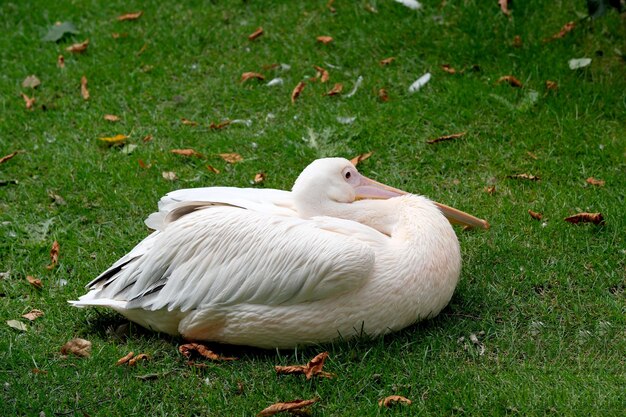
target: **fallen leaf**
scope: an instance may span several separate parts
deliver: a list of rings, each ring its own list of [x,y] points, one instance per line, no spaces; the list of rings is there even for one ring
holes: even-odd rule
[[[37,76],[33,75],[29,75],[24,79],[22,83],[22,87],[26,88],[30,88],[34,89],[40,85],[41,83]]]
[[[61,347],[60,352],[63,355],[67,355],[72,354],[81,357],[89,357],[91,352],[92,343],[87,340],[79,338],[74,338],[69,341]]]
[[[572,31],[576,26],[576,23],[573,21],[569,21],[571,22],[568,22],[562,27],[560,31],[550,37],[543,40],[543,42],[550,42],[550,41],[562,38],[568,33]]]
[[[129,137],[125,135],[121,134],[119,134],[112,137],[102,137],[97,139],[111,145],[118,145],[124,143]]]
[[[291,94],[291,100],[292,104],[295,103],[296,100],[300,95],[305,87],[305,83],[301,81],[297,85],[293,90]]]
[[[556,82],[549,80],[545,81],[546,89],[554,91],[558,90],[558,85]]]
[[[340,94],[343,89],[343,85],[340,83],[336,83],[332,88],[332,89],[328,91],[325,95],[330,96],[332,96]]]
[[[351,159],[350,161],[355,167],[361,162],[369,158],[373,153],[374,152],[366,152],[368,153],[361,154]]]
[[[87,50],[89,43],[89,39],[87,39],[83,42],[74,44],[66,48],[66,51],[73,53],[83,53]]]
[[[52,199],[54,203],[60,206],[66,205],[66,202],[63,197],[57,194],[51,190],[48,191],[48,196]]]
[[[188,359],[193,355],[196,354],[204,358],[216,361],[232,361],[238,359],[233,357],[225,357],[217,354],[210,350],[205,346],[201,344],[197,343],[187,343],[179,346],[179,352]]]
[[[262,27],[258,27],[252,34],[251,33],[248,37],[249,40],[252,41],[258,38],[264,34],[264,31]]]
[[[53,269],[58,263],[59,251],[59,243],[55,240],[52,244],[51,248],[50,253],[51,264],[46,267],[49,270]]]
[[[222,158],[222,159],[228,163],[233,164],[243,161],[243,157],[240,155],[236,153],[222,153],[218,155]]]
[[[523,42],[521,37],[519,35],[515,35],[512,43],[513,45],[513,47],[519,48],[523,46]]]
[[[309,400],[296,400],[288,402],[281,402],[273,404],[263,410],[256,415],[259,417],[263,417],[275,415],[275,414],[286,411],[299,410],[312,404],[318,401],[317,397]]]
[[[176,181],[178,178],[175,172],[169,171],[165,171],[163,172],[162,173],[162,177],[167,180],[172,181]]]
[[[304,374],[307,380],[314,376],[318,376],[327,378],[331,378],[335,375],[322,370],[324,363],[328,356],[328,352],[323,352],[318,354],[305,365],[277,366],[274,367],[277,374]]]
[[[427,141],[427,144],[434,144],[439,142],[457,139],[462,137],[467,133],[465,132],[462,132],[443,136],[430,140]]]
[[[219,174],[220,172],[219,170],[210,165],[207,165],[207,170],[216,174]]]
[[[108,121],[112,122],[116,122],[120,120],[120,119],[118,116],[110,114],[105,114],[103,118]]]
[[[243,72],[241,76],[241,83],[243,83],[250,79],[254,79],[263,80],[265,79],[265,76],[259,73],[253,72]]]
[[[543,216],[542,213],[536,212],[533,211],[529,209],[528,212],[531,217],[536,220],[542,220]]]
[[[202,158],[203,156],[202,154],[192,149],[173,149],[169,152],[176,154],[188,157],[197,157]]]
[[[143,14],[143,10],[138,12],[133,13],[129,13],[122,15],[118,16],[117,19],[119,21],[130,21],[139,19]]]
[[[143,169],[148,169],[153,165],[151,164],[147,164],[141,159],[139,159],[138,162],[139,166]]]
[[[507,176],[507,178],[514,179],[519,179],[535,181],[539,181],[540,179],[540,177],[530,174],[524,173],[520,173],[522,174],[516,174]]]
[[[33,109],[33,105],[35,104],[36,100],[35,96],[31,98],[26,95],[27,94],[21,93],[21,95],[25,102],[25,105],[26,109],[31,110]]]
[[[16,156],[17,154],[22,153],[25,151],[17,150],[19,151],[15,151],[10,154],[4,156],[0,158],[0,164],[4,163],[9,160]]]
[[[153,137],[151,134],[146,135],[143,139],[142,137],[142,142],[145,143],[152,141]]]
[[[181,118],[181,121],[183,125],[196,126],[198,125],[198,123],[194,121],[186,119],[187,118]]]
[[[41,280],[37,278],[35,278],[31,276],[26,276],[26,280],[34,287],[38,289],[42,289],[43,288],[43,284]]]
[[[57,22],[50,27],[46,35],[41,39],[45,41],[56,42],[60,40],[67,34],[77,34],[79,33],[75,26],[70,22]]]
[[[88,82],[86,76],[83,75],[81,78],[81,94],[84,100],[88,100],[90,96],[87,86]]]
[[[217,124],[216,124],[213,122],[211,122],[211,124],[209,126],[210,129],[215,129],[217,130],[222,129],[231,124],[231,120],[225,120],[221,122]]]
[[[57,59],[57,66],[60,68],[65,68],[65,60],[63,55],[59,55]]]
[[[36,309],[32,309],[31,311],[21,316],[31,321],[33,321],[40,317],[44,316],[44,315],[43,311]]]
[[[139,360],[149,360],[149,356],[148,355],[144,353],[141,353],[136,356],[128,361],[128,366],[135,366]]]
[[[381,88],[378,92],[378,97],[381,101],[386,102],[389,100],[388,94],[386,90],[387,89]]]
[[[319,36],[315,39],[319,42],[324,44],[328,44],[332,42],[333,40],[333,38],[329,36]]]
[[[39,369],[38,368],[34,368],[30,371],[34,374],[42,374],[44,375],[48,374],[48,371]]]
[[[535,160],[538,160],[537,154],[536,156],[533,152],[528,151],[526,152],[529,157]]]
[[[605,181],[600,179],[597,179],[593,177],[590,177],[586,179],[586,182],[591,185],[603,187],[605,185]]]
[[[381,66],[385,66],[390,64],[395,61],[396,58],[394,57],[390,57],[383,59],[379,61],[379,62]]]
[[[23,323],[17,320],[10,320],[6,321],[6,323],[8,326],[20,331],[26,331],[28,330],[27,326]]]
[[[134,356],[134,352],[132,351],[128,353],[128,354],[121,358],[116,362],[116,366],[118,366],[122,365],[126,363]]]
[[[582,212],[568,217],[563,220],[573,224],[584,223],[592,223],[597,225],[604,224],[604,219],[602,213],[592,213]]]
[[[321,82],[324,83],[326,83],[329,79],[329,75],[328,71],[321,67],[315,65],[314,68],[316,69],[317,73],[316,79],[317,78],[319,77]]]
[[[259,184],[266,180],[266,175],[264,172],[260,172],[256,174],[254,178],[254,182],[255,184]]]
[[[336,11],[336,10],[333,6],[333,4],[335,0],[329,0],[326,5],[327,8],[331,13],[335,13]]]
[[[511,15],[511,13],[508,7],[509,0],[498,0],[501,10],[504,14],[510,17]]]
[[[511,75],[507,75],[500,77],[497,81],[498,84],[505,82],[509,84],[510,86],[520,88],[522,87],[522,83],[515,77]]]
[[[580,58],[578,59],[572,59],[568,61],[569,68],[572,70],[583,68],[590,65],[592,61],[590,58]]]
[[[380,400],[379,402],[379,406],[390,407],[398,403],[406,404],[407,405],[411,405],[412,403],[413,402],[405,397],[397,395],[392,395]]]
[[[452,67],[448,64],[442,64],[441,67],[443,71],[448,73],[451,74],[456,74],[456,69]]]

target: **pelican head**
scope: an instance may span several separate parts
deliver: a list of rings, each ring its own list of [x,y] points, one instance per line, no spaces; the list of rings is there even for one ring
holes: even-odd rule
[[[329,215],[338,204],[350,204],[357,200],[374,199],[387,199],[408,194],[409,193],[386,185],[363,176],[350,161],[344,158],[325,158],[315,160],[304,169],[295,182],[292,191],[296,208],[301,216],[308,217],[323,215]],[[488,223],[471,215],[440,203],[435,203],[451,222],[471,227],[490,228]]]

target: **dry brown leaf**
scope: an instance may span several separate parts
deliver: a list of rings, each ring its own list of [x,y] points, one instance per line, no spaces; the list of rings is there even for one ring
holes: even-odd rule
[[[551,90],[554,91],[558,90],[558,84],[554,81],[548,80],[545,82],[546,88],[547,90]]]
[[[328,352],[322,352],[309,361],[306,365],[277,366],[275,366],[276,374],[304,374],[307,380],[314,376],[318,376],[327,378],[331,378],[335,375],[329,373],[322,370],[324,363],[328,356]]]
[[[33,75],[29,75],[24,79],[22,83],[22,87],[26,88],[30,88],[34,89],[38,87],[41,83],[37,76]]]
[[[21,316],[31,321],[33,321],[40,317],[44,316],[44,315],[43,311],[36,309],[34,309],[29,312]]]
[[[278,413],[286,411],[299,410],[312,404],[318,401],[317,397],[309,400],[296,400],[288,402],[281,402],[273,404],[263,410],[256,415],[259,417],[273,416]]]
[[[368,153],[361,154],[351,159],[350,161],[355,167],[361,162],[369,158],[373,153],[374,152],[366,152]]]
[[[42,289],[43,288],[43,284],[41,280],[42,279],[39,279],[29,275],[30,276],[26,276],[26,280],[34,287],[38,289]]]
[[[228,163],[233,164],[243,161],[243,157],[240,155],[236,153],[222,153],[218,155],[222,158],[222,159]]]
[[[260,172],[256,174],[254,178],[254,182],[255,184],[259,184],[265,181],[266,177],[266,175],[264,172]]]
[[[149,134],[145,136],[142,140],[143,143],[146,143],[152,141],[153,137],[151,134]]]
[[[130,21],[139,19],[143,14],[143,10],[138,12],[133,13],[129,13],[122,15],[118,16],[117,19],[119,21]]]
[[[337,95],[341,93],[343,89],[343,85],[340,83],[336,83],[331,90],[330,90],[324,95],[331,96]]]
[[[83,42],[74,44],[66,48],[67,51],[73,53],[83,53],[87,50],[89,43],[89,39],[87,39]]]
[[[133,358],[134,354],[134,352],[132,351],[128,353],[128,354],[121,358],[116,362],[116,366],[118,366],[122,365],[126,363]]]
[[[533,211],[529,209],[528,212],[531,217],[536,220],[542,220],[543,216],[542,213],[536,212]]]
[[[254,79],[263,80],[265,79],[265,76],[259,73],[253,72],[243,72],[241,76],[241,83],[243,83],[250,79]]]
[[[65,68],[65,60],[63,55],[59,55],[57,59],[57,66],[60,68]]]
[[[379,402],[379,406],[390,407],[395,404],[400,403],[408,405],[412,405],[412,401],[408,399],[405,397],[397,395],[392,395],[380,400]]]
[[[202,158],[203,156],[202,154],[192,149],[173,149],[169,151],[175,154],[184,156],[189,157],[197,157]]]
[[[507,75],[500,77],[497,81],[498,84],[505,82],[509,84],[510,86],[520,88],[522,87],[522,83],[515,77],[511,75]]]
[[[508,16],[510,17],[511,15],[511,13],[508,7],[509,0],[498,0],[498,2],[503,13]]]
[[[231,124],[231,121],[229,120],[225,120],[217,124],[213,122],[211,122],[211,124],[209,126],[210,129],[215,129],[217,130],[222,129]]]
[[[305,83],[301,81],[297,85],[293,90],[291,94],[291,100],[292,104],[295,103],[296,100],[300,95],[305,87]]]
[[[427,141],[427,144],[434,144],[439,142],[457,139],[462,137],[467,133],[465,132],[462,132],[458,133],[449,135],[441,136],[437,138],[430,140]]]
[[[379,63],[381,66],[385,66],[390,64],[394,62],[396,58],[394,57],[390,57],[383,59],[379,61]]]
[[[196,343],[187,343],[179,346],[179,352],[188,359],[195,354],[200,356],[204,358],[216,361],[230,361],[237,360],[237,358],[231,357],[225,357],[215,353],[202,344]]]
[[[46,268],[50,270],[54,268],[58,263],[59,249],[59,243],[55,240],[52,245],[51,248],[50,252],[51,264],[46,267]]]
[[[81,94],[84,100],[88,100],[90,96],[90,94],[87,87],[88,82],[86,76],[83,75],[81,78]]]
[[[148,169],[153,165],[151,164],[147,164],[141,159],[139,159],[138,162],[139,166],[143,169]]]
[[[31,98],[26,95],[27,94],[21,93],[21,95],[25,102],[25,106],[27,110],[32,110],[34,105],[36,101],[36,98],[34,97]]]
[[[442,70],[447,73],[452,74],[456,74],[456,69],[452,67],[448,64],[444,64],[442,65],[441,66]]]
[[[496,187],[495,185],[491,185],[484,188],[484,191],[489,194],[492,195],[496,192]]]
[[[539,181],[540,179],[540,177],[530,174],[524,173],[520,173],[522,174],[516,174],[507,176],[507,178],[514,179],[520,179],[534,181]]]
[[[592,213],[582,212],[568,217],[563,220],[573,224],[584,223],[592,223],[597,225],[604,224],[604,219],[602,213]]]
[[[105,114],[103,118],[108,121],[112,122],[116,122],[120,120],[120,119],[118,116],[110,114]]]
[[[135,366],[139,360],[149,360],[149,356],[148,355],[144,353],[141,353],[136,356],[132,358],[128,361],[128,366]]]
[[[332,42],[333,40],[333,38],[329,36],[319,36],[315,39],[319,42],[324,44],[328,44]]]
[[[73,338],[60,348],[60,354],[65,355],[73,354],[80,357],[89,357],[91,352],[92,343],[87,340],[79,338]]]
[[[573,21],[569,21],[571,22],[568,22],[563,26],[559,32],[553,35],[549,38],[546,38],[542,41],[546,42],[550,42],[550,41],[562,38],[568,33],[572,31],[576,27],[576,23]]]
[[[210,165],[207,165],[207,170],[216,174],[219,174],[220,172],[219,170]]]
[[[389,101],[387,90],[383,88],[380,88],[378,92],[378,97],[381,101],[385,102]]]
[[[181,122],[183,125],[196,126],[198,125],[198,123],[194,121],[185,118],[181,118]]]
[[[48,371],[39,369],[38,368],[34,368],[30,371],[34,374],[42,374],[44,375],[48,374]]]
[[[252,34],[251,33],[248,37],[249,40],[252,41],[258,38],[264,34],[264,31],[262,27],[258,27]]]
[[[4,163],[9,160],[16,156],[17,154],[22,153],[25,151],[19,150],[17,151],[15,151],[10,154],[4,156],[0,158],[0,164]]]
[[[521,37],[518,35],[517,34],[514,38],[512,43],[514,47],[519,48],[523,46],[523,42]]]
[[[316,68],[317,73],[316,78],[320,78],[320,80],[322,83],[326,83],[329,79],[329,75],[328,71],[323,68],[319,66],[314,65],[315,70]]]
[[[591,185],[603,187],[605,185],[605,181],[600,179],[597,179],[593,177],[590,177],[586,179],[586,182]]]
[[[533,152],[528,151],[526,152],[529,157],[535,160],[538,160],[538,156],[533,153]]]
[[[166,171],[162,172],[162,177],[167,180],[171,181],[175,181],[179,179],[178,178],[175,172],[171,171]]]

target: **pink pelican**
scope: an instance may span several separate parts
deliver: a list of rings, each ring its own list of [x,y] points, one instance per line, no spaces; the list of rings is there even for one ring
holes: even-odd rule
[[[71,303],[76,306],[103,306],[111,308],[144,327],[190,340],[273,348],[285,348],[366,334],[376,336],[399,330],[420,320],[436,316],[449,302],[459,279],[461,264],[459,244],[450,222],[483,228],[490,227],[487,222],[442,204],[384,185],[361,175],[350,161],[342,158],[327,158],[314,161],[299,175],[291,191],[216,187],[176,190],[159,201],[159,211],[150,215],[145,222],[154,232],[86,286],[90,291]]]

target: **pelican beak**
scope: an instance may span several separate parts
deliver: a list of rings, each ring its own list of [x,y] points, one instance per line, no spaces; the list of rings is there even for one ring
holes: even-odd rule
[[[408,194],[407,192],[391,187],[368,178],[360,174],[359,181],[355,188],[356,195],[355,200],[372,199],[387,199]],[[481,228],[486,230],[490,228],[490,224],[486,221],[454,208],[437,202],[433,202],[441,211],[448,220],[453,224],[457,224],[471,228]]]

